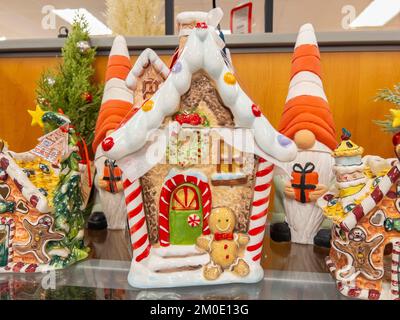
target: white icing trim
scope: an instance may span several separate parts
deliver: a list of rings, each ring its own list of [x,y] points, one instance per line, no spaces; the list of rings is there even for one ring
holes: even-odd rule
[[[165,80],[168,77],[170,70],[165,64],[153,50],[147,47],[140,55],[136,61],[133,68],[129,73],[126,79],[126,84],[131,90],[135,91],[137,84],[137,80],[143,73],[146,68],[150,63]]]
[[[252,110],[252,102],[237,83],[229,84],[224,81],[225,74],[232,71],[227,66],[222,55],[218,44],[214,38],[214,28],[195,28],[189,36],[183,51],[176,64],[180,64],[181,72],[171,73],[161,87],[152,98],[154,105],[150,111],[146,112],[142,109],[122,127],[110,135],[115,143],[113,148],[104,154],[109,158],[118,160],[129,154],[136,152],[144,146],[150,133],[160,127],[165,117],[171,115],[177,111],[179,107],[181,96],[187,92],[190,87],[192,74],[203,69],[214,81],[223,103],[231,110],[237,127],[249,128],[254,130],[255,141],[262,150],[271,156],[281,161],[292,161],[298,152],[296,146],[291,140],[285,147],[277,140],[280,135],[263,115],[255,117]]]
[[[48,204],[48,200],[39,190],[29,179],[25,173],[16,163],[12,157],[5,153],[0,152],[0,159],[4,157],[8,160],[9,164],[6,170],[6,172],[12,180],[17,180],[19,184],[23,187],[21,191],[22,194],[29,204],[31,196],[35,196],[38,198],[38,202],[35,208],[41,213],[47,213],[52,212]],[[13,153],[17,156],[18,154]]]
[[[196,11],[192,11],[190,12],[182,12],[178,14],[176,18],[176,22],[179,24],[188,24],[193,22],[204,21],[207,19],[208,12]]]

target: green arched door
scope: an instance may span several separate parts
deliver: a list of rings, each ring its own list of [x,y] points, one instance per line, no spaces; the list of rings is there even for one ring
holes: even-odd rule
[[[169,221],[170,243],[177,245],[188,245],[195,244],[198,237],[202,234],[203,220],[201,197],[199,190],[194,184],[182,184],[175,189],[171,196],[170,203]]]

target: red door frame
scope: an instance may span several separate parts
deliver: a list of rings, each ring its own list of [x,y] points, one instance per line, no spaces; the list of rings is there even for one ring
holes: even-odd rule
[[[210,232],[208,224],[208,220],[211,210],[211,190],[209,184],[205,182],[194,176],[181,174],[178,174],[166,181],[162,189],[160,194],[159,209],[159,237],[160,245],[165,247],[170,245],[169,230],[169,216],[170,202],[171,196],[176,188],[183,184],[188,183],[195,185],[199,188],[203,209],[203,235],[207,235],[211,233]]]

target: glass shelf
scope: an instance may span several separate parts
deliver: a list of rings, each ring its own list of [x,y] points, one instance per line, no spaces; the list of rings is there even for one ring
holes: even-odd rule
[[[334,282],[329,274],[325,273],[292,271],[266,270],[264,278],[261,282],[254,284],[233,284],[229,285],[160,289],[139,289],[130,287],[126,280],[130,263],[125,261],[90,259],[65,270],[52,273],[24,275],[0,275],[0,297],[4,300],[36,300],[69,299],[130,300],[247,300],[310,300],[319,299],[326,300],[347,299],[338,293]]]
[[[306,300],[321,299],[328,300],[347,299],[337,291],[335,283],[325,267],[324,258],[328,253],[327,249],[317,248],[311,245],[299,245],[287,243],[275,243],[266,238],[265,243],[265,252],[268,257],[263,259],[262,264],[265,270],[265,276],[261,282],[254,284],[236,284],[216,286],[210,286],[143,290],[129,286],[127,280],[130,264],[129,238],[126,231],[109,231],[88,231],[86,239],[91,249],[91,257],[87,260],[79,263],[67,269],[43,274],[0,274],[0,300],[51,300],[56,299],[125,300],[213,300],[283,300],[287,299],[298,300]]]

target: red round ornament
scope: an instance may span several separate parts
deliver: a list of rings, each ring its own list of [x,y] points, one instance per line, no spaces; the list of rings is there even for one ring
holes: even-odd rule
[[[91,93],[90,92],[86,92],[82,94],[83,99],[88,103],[91,103],[93,101],[93,97]]]
[[[252,111],[255,117],[259,117],[261,116],[261,112],[258,106],[254,104],[252,104]]]
[[[400,144],[400,132],[397,133],[393,136],[392,141],[393,145],[396,146]]]
[[[103,150],[107,152],[107,151],[111,150],[114,145],[114,141],[112,137],[107,137],[107,138],[103,140],[102,145]]]

